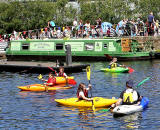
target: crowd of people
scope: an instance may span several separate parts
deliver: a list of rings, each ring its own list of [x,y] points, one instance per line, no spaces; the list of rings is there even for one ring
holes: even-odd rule
[[[150,35],[152,36],[156,36],[160,35],[160,28],[159,21],[154,19],[153,13],[151,12],[148,17],[146,22],[144,22],[141,18],[137,18],[137,20],[132,20],[124,19],[117,24],[112,25],[112,23],[108,24],[108,22],[103,22],[101,18],[96,19],[96,25],[91,25],[89,20],[84,23],[82,20],[79,20],[75,19],[72,26],[57,27],[55,23],[53,21],[49,21],[47,27],[40,29],[25,31],[21,32],[17,32],[14,30],[12,34],[0,35],[0,41],[16,40],[29,39],[51,39],[72,38],[97,38],[112,37],[131,36],[146,36]]]

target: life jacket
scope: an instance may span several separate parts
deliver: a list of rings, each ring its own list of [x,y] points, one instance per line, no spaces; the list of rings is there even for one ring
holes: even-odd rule
[[[86,90],[83,91],[85,97],[88,97],[88,91]],[[77,98],[80,100],[82,100],[80,96],[79,95],[80,92],[77,93]]]
[[[55,85],[56,83],[56,78],[48,78],[48,79],[47,83],[51,83],[54,85],[48,85],[46,86],[51,86]]]
[[[125,91],[123,94],[123,104],[130,105],[135,103],[133,96],[133,94],[134,90],[128,93]]]
[[[64,73],[59,72],[58,76],[63,77],[65,77]]]
[[[117,63],[112,63],[111,66],[111,68],[116,68],[117,67]]]

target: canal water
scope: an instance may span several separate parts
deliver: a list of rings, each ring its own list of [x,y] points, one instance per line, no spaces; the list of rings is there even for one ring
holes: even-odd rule
[[[136,71],[132,73],[118,73],[120,74],[112,73],[108,73],[100,72],[99,70],[104,67],[107,66],[108,62],[90,62],[91,66],[91,74],[92,92],[93,96],[96,96],[110,98],[114,97],[118,98],[121,91],[125,89],[125,82],[129,79],[133,79],[136,85],[148,76],[152,78],[137,89],[141,95],[148,97],[150,101],[148,108],[142,112],[134,113],[134,114],[117,118],[114,118],[111,112],[98,112],[98,109],[94,114],[91,109],[80,109],[73,107],[68,107],[57,105],[54,99],[74,97],[76,96],[77,85],[71,89],[65,90],[60,90],[52,92],[23,92],[18,90],[17,86],[20,86],[38,83],[41,84],[42,82],[37,79],[38,74],[11,73],[9,72],[0,72],[0,113],[0,129],[23,130],[46,129],[44,130],[67,129],[73,130],[76,129],[80,130],[107,129],[146,129],[160,129],[160,111],[159,107],[160,91],[160,60],[155,60],[151,61],[142,61],[120,62],[120,63],[133,68]],[[78,84],[81,82],[88,84],[88,81],[86,77],[86,71],[78,73],[71,73],[70,75],[74,76]],[[42,77],[47,78],[47,73]]]

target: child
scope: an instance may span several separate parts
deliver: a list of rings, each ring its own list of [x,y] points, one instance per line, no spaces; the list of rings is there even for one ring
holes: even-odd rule
[[[59,67],[59,74],[58,72],[57,76],[62,77],[66,77],[67,79],[67,76],[65,72],[64,73],[64,68],[63,67]]]
[[[56,79],[52,73],[49,73],[49,77],[48,80],[42,79],[40,80],[45,81],[47,82],[45,83],[44,84],[44,85],[52,87],[56,84]]]
[[[90,88],[86,88],[85,84],[84,83],[80,83],[78,88],[77,91],[77,96],[78,100],[84,100],[91,101],[94,99],[92,98],[88,98],[88,90],[91,89],[91,85],[89,83],[88,87]]]

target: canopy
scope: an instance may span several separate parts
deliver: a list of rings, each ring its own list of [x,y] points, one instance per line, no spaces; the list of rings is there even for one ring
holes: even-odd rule
[[[136,34],[135,28],[135,24],[134,24],[130,21],[123,22],[125,21],[122,20],[117,24],[116,29],[116,33],[119,35],[127,35],[125,36],[131,35],[132,36]]]
[[[53,28],[55,25],[56,24],[52,21],[50,21],[50,24]]]
[[[107,32],[108,28],[111,28],[113,25],[111,23],[107,22],[103,22],[101,25],[101,26],[103,33]]]
[[[122,20],[117,24],[116,28],[116,32],[118,35],[119,28],[121,28],[124,24],[123,20]]]

